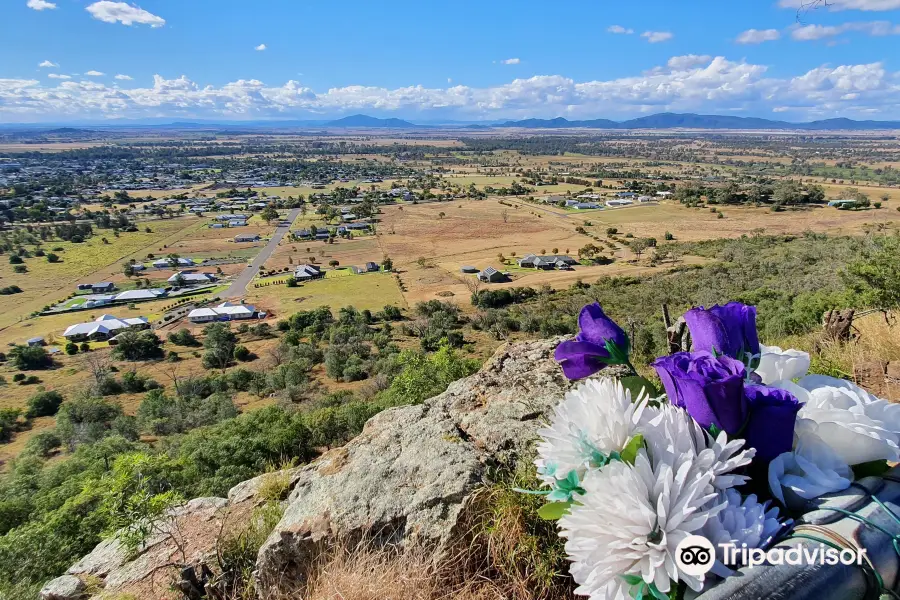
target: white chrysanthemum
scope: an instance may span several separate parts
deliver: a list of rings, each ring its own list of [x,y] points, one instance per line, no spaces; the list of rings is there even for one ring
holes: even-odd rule
[[[808,353],[793,349],[784,350],[777,346],[768,346],[760,345],[760,361],[755,371],[761,378],[763,385],[771,385],[779,381],[795,379],[806,375],[810,367],[811,361]]]
[[[634,466],[615,461],[602,469],[589,471],[582,484],[586,492],[560,520],[561,536],[567,538],[565,548],[573,564],[570,571],[579,586],[575,593],[589,596],[593,600],[628,599],[628,587],[621,576],[636,575],[666,594],[670,589],[670,581],[684,581],[694,590],[702,589],[703,579],[686,575],[678,570],[675,555],[678,544],[689,535],[696,534],[721,507],[712,502],[716,497],[711,485],[712,472],[699,472],[690,458],[674,466],[664,462],[652,465],[645,450],[641,449],[637,454]]]
[[[744,440],[738,439],[728,441],[726,432],[720,432],[715,439],[700,427],[686,410],[665,402],[657,408],[649,407],[643,412],[639,429],[644,436],[644,440],[654,466],[662,461],[673,466],[679,465],[685,460],[697,458],[694,462],[696,468],[709,470],[714,476],[711,484],[718,489],[725,489],[745,483],[748,478],[742,475],[731,474],[736,468],[749,464],[757,451],[751,448],[741,451],[744,445]]]
[[[777,386],[789,391],[804,405],[798,414],[798,426],[795,430],[795,447],[804,435],[813,434],[828,443],[843,462],[851,466],[877,460],[900,461],[900,405],[878,398],[848,381],[820,375],[809,375],[794,384],[788,381],[779,382]],[[800,421],[804,421],[804,427],[799,427]]]
[[[588,380],[566,394],[565,399],[555,408],[551,425],[536,432],[542,439],[537,448],[538,458],[535,462],[540,477],[545,483],[552,484],[555,478],[563,479],[572,471],[576,471],[580,479],[590,466],[602,466],[595,464],[599,454],[606,456],[613,452],[621,452],[637,431],[637,427],[645,401],[632,402],[631,394],[619,381],[608,378]]]
[[[753,493],[744,499],[737,490],[730,489],[719,492],[713,503],[724,506],[718,513],[710,517],[702,529],[702,533],[716,548],[717,561],[712,572],[725,578],[731,574],[731,570],[726,567],[725,546],[730,545],[739,549],[743,547],[752,548],[766,548],[785,525],[779,519],[779,510],[768,502],[760,504]]]
[[[811,429],[815,425],[806,420],[798,420],[795,432],[801,441],[795,443],[795,451],[781,454],[769,464],[768,475],[768,483],[774,497],[785,506],[793,510],[801,510],[805,508],[806,500],[814,499],[824,494],[844,490],[853,482],[853,471],[834,451],[829,443],[822,440]]]

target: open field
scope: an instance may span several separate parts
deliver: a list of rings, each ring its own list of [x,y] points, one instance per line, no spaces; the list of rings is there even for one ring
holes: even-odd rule
[[[266,287],[250,289],[246,298],[247,302],[272,311],[276,318],[284,318],[297,311],[308,310],[321,306],[329,306],[336,309],[342,306],[352,305],[359,309],[380,310],[386,305],[405,306],[404,298],[398,288],[394,277],[388,273],[382,272],[336,277],[330,277],[301,284],[294,288],[290,288],[285,285],[273,285]]]
[[[578,266],[572,271],[527,271],[501,266],[498,254],[509,260],[530,253],[561,253],[576,256],[579,248],[588,243],[598,244],[589,234],[605,240],[607,227],[617,227],[620,241],[627,235],[656,238],[662,247],[667,230],[680,242],[746,235],[761,227],[767,233],[801,233],[807,230],[837,234],[857,234],[873,224],[889,225],[900,221],[890,210],[844,211],[822,207],[776,213],[763,208],[723,207],[724,219],[706,209],[692,209],[670,201],[655,205],[580,212],[506,199],[519,208],[510,208],[493,199],[482,201],[465,200],[441,203],[384,207],[378,237],[385,255],[391,257],[406,289],[404,295],[409,303],[450,293],[459,301],[469,298],[469,290],[459,269],[464,266],[510,268],[512,282],[496,286],[520,285],[565,287],[579,279],[590,281],[605,275],[636,274],[653,268],[629,263],[635,256],[620,243],[612,256],[617,260],[609,265]],[[574,228],[583,226],[589,235],[577,233]],[[695,261],[695,257],[682,257],[688,263]]]

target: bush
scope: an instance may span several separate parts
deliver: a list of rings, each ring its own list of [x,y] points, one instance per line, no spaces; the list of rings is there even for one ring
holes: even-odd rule
[[[233,351],[233,355],[234,359],[243,362],[245,362],[251,359],[252,355],[250,351],[246,346],[242,345],[236,345]]]
[[[60,259],[58,255],[53,253],[50,253],[46,255],[47,262],[52,263],[58,263]]]
[[[43,346],[29,346],[17,345],[10,350],[8,357],[14,367],[20,370],[38,370],[50,368],[53,363],[52,358]]]
[[[175,332],[170,333],[167,338],[170,343],[181,346],[190,347],[198,347],[202,345],[192,333],[187,328],[183,328]]]
[[[13,267],[14,274],[15,273],[20,274],[27,273],[27,267],[24,265],[17,265]]]
[[[56,415],[64,400],[62,395],[56,391],[44,391],[37,394],[28,399],[27,404],[28,408],[25,416],[30,419],[38,417],[51,416]]]
[[[9,256],[9,264],[16,265],[20,265],[24,263],[23,259],[19,256],[14,254]]]
[[[0,410],[0,442],[8,442],[11,438],[13,433],[18,430],[19,425],[18,420],[21,410],[5,408]]]
[[[78,353],[78,345],[73,342],[68,342],[65,346],[65,351],[67,355],[74,355]]]
[[[114,348],[112,353],[115,358],[119,360],[138,361],[150,360],[162,357],[161,341],[157,335],[151,331],[147,330],[143,331],[125,331],[117,337],[117,344]]]
[[[19,293],[22,293],[22,289],[18,285],[5,286],[7,287],[0,288],[0,295],[11,295]]]
[[[91,350],[90,346],[88,342],[82,342],[79,347],[80,351],[83,353],[88,352]]]
[[[40,378],[34,375],[27,375],[24,379],[20,381],[20,385],[33,385],[38,384],[41,382]]]
[[[44,458],[49,457],[54,451],[62,446],[62,441],[55,431],[44,431],[36,434],[29,439],[25,446],[24,453],[31,454]]]
[[[90,396],[83,396],[69,401],[62,405],[57,415],[57,432],[61,439],[70,449],[74,449],[77,445],[87,443],[94,443],[107,436],[117,434],[121,435],[127,439],[137,440],[137,429],[133,418],[126,417],[120,404],[101,398]]]
[[[25,379],[26,375],[23,373],[17,373],[13,375],[13,382],[19,382]]]

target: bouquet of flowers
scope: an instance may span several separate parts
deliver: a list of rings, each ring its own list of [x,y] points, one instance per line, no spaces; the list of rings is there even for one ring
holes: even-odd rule
[[[755,307],[735,303],[692,309],[684,315],[693,341],[693,350],[661,357],[652,363],[663,385],[663,395],[637,373],[629,360],[630,344],[625,332],[594,303],[581,309],[577,338],[559,344],[555,355],[568,379],[583,379],[601,372],[607,365],[624,365],[632,374],[619,380],[605,377],[586,379],[556,407],[549,426],[539,431],[537,471],[547,502],[540,511],[544,518],[557,519],[579,594],[596,599],[664,599],[678,587],[700,591],[713,578],[733,574],[721,551],[722,545],[764,549],[790,531],[792,523],[785,515],[803,511],[817,496],[849,487],[856,471],[871,473],[900,458],[900,407],[870,394],[847,381],[808,373],[811,358],[804,352],[760,345],[757,333]],[[703,536],[717,548],[710,573],[699,575],[680,563],[675,549],[691,536]]]

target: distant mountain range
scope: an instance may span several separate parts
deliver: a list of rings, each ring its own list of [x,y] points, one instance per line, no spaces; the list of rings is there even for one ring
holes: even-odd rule
[[[900,121],[857,121],[845,118],[828,119],[804,123],[798,123],[749,117],[692,114],[661,113],[620,122],[604,119],[570,121],[561,117],[546,120],[540,119],[530,119],[504,122],[495,126],[534,129],[561,128],[633,129],[667,129],[676,128],[709,129],[798,130],[863,130],[900,129]]]
[[[837,118],[800,123],[741,116],[661,113],[623,121],[615,121],[607,119],[571,120],[561,117],[550,119],[530,119],[506,121],[467,121],[433,120],[416,123],[397,118],[380,118],[362,114],[351,115],[334,120],[299,120],[218,121],[201,119],[177,122],[160,119],[107,121],[102,123],[0,124],[0,131],[27,131],[35,133],[78,136],[91,132],[70,128],[74,127],[89,127],[95,131],[99,130],[144,128],[151,129],[192,129],[216,131],[227,130],[266,130],[343,128],[456,130],[503,128],[542,129],[588,129],[627,130],[643,129],[658,130],[678,128],[705,130],[846,130],[855,131],[900,129],[900,121],[858,121],[846,118]]]
[[[358,128],[390,128],[411,129],[425,127],[421,125],[415,125],[407,121],[395,118],[387,118],[383,119],[360,114],[349,116],[336,120],[325,123],[325,127]]]

